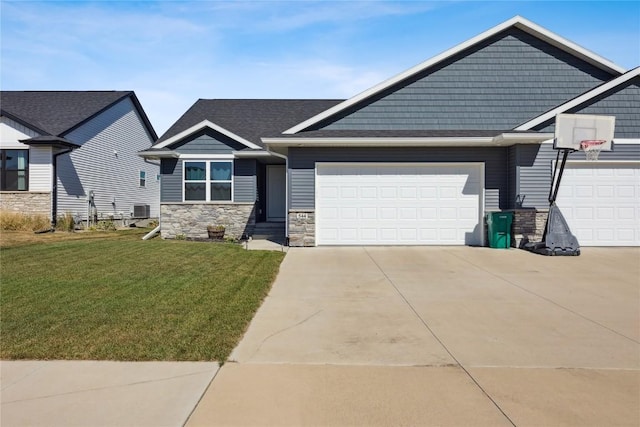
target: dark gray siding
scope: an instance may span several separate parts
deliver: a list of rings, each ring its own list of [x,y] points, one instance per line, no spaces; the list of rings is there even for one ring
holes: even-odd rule
[[[329,119],[312,129],[317,129],[422,130],[464,129],[477,130],[511,129],[614,77],[603,71],[517,29],[511,28],[464,52],[391,88],[374,98],[345,112],[341,117]]]
[[[518,150],[518,146],[512,146],[508,148],[508,161],[507,165],[508,177],[508,206],[515,206],[518,184],[517,164]]]
[[[586,103],[569,110],[565,113],[570,113],[604,115],[612,115],[616,117],[615,130],[615,138],[640,138],[640,83],[638,82],[640,79],[636,78],[627,85],[622,87],[618,87],[611,91],[606,92]],[[555,117],[535,128],[544,132],[554,132],[554,125]]]
[[[234,161],[234,202],[255,202],[257,198],[256,164],[256,159],[238,159]]]
[[[289,153],[289,169],[290,209],[315,209],[315,162],[485,162],[485,209],[490,210],[504,209],[509,208],[507,166],[507,148],[480,148],[312,148],[290,148]]]
[[[541,145],[525,145],[517,146],[518,156],[518,162],[519,184],[516,195],[523,201],[523,207],[534,207],[540,209],[548,208],[548,198],[551,182],[553,163],[556,159],[557,151],[553,149],[552,144],[543,144]],[[602,152],[599,157],[600,161],[611,160],[631,160],[640,161],[640,145],[620,144],[615,146],[613,152]],[[581,152],[576,152],[569,155],[569,160],[585,160],[585,154]]]
[[[246,146],[212,130],[206,129],[187,138],[175,144],[170,145],[169,147],[179,153],[184,154],[231,154],[232,151],[245,149]]]
[[[161,159],[161,202],[182,202],[182,162],[175,159]]]
[[[257,193],[256,172],[256,161],[253,159],[236,159],[234,162],[234,202],[255,202]],[[162,159],[161,166],[161,202],[182,202],[182,160],[172,159]]]
[[[615,132],[615,138],[640,138],[640,85],[636,83],[628,86],[616,93],[600,98],[590,105],[577,112],[585,114],[608,115],[616,115]]]

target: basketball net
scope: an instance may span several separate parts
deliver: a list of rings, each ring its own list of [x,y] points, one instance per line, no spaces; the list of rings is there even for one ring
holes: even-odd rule
[[[587,161],[597,161],[599,155],[603,148],[606,141],[604,140],[583,140],[580,144],[581,149],[585,152]]]

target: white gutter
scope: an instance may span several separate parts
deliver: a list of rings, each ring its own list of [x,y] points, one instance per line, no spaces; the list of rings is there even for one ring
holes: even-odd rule
[[[270,147],[338,147],[343,146],[366,147],[456,147],[491,146],[508,146],[518,144],[537,144],[554,137],[553,133],[533,133],[505,133],[492,137],[355,137],[325,138],[319,137],[313,138],[262,138],[263,143]]]
[[[248,158],[267,157],[271,157],[272,155],[273,154],[265,150],[243,150],[241,151],[233,151],[232,153],[235,158]]]

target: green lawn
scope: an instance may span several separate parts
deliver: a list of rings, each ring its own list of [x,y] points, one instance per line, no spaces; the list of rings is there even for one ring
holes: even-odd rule
[[[0,359],[174,360],[226,360],[269,290],[284,256],[281,252],[247,251],[236,245],[154,239],[141,242],[142,231],[103,233],[78,237],[79,233],[56,239],[6,245],[0,248],[1,275],[0,300],[1,315],[0,336]]]

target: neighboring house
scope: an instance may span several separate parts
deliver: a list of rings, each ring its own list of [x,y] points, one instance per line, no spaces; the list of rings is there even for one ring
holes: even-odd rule
[[[640,245],[640,68],[629,71],[523,18],[516,17],[346,101],[295,100],[200,100],[151,148],[140,155],[162,160],[161,219],[162,237],[205,237],[207,224],[225,224],[235,235],[251,234],[256,221],[284,221],[290,246],[346,245],[485,245],[484,214],[493,211],[514,211],[514,234],[539,241],[548,210],[548,195],[556,153],[552,145],[555,115],[561,112],[616,115],[615,151],[602,153],[598,162],[584,162],[584,153],[572,153],[557,201],[582,245]]]
[[[59,216],[70,213],[78,220],[116,218],[159,217],[159,164],[142,159],[136,153],[150,146],[158,138],[133,91],[1,91],[0,96],[1,115],[0,120],[0,209],[51,216],[53,224]]]

